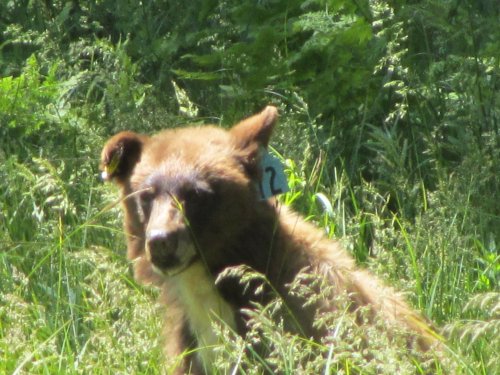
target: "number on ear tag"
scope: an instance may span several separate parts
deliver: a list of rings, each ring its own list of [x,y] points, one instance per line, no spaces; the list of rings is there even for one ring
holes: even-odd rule
[[[259,189],[262,201],[273,196],[281,194],[289,191],[287,180],[284,171],[284,167],[279,159],[269,154],[267,150],[263,149],[261,162],[262,178],[259,184]]]

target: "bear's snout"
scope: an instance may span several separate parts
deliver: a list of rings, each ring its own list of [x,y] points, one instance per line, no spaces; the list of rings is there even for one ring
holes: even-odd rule
[[[165,269],[179,266],[180,262],[177,252],[179,245],[179,234],[175,232],[160,231],[156,230],[147,235],[147,249],[149,253],[150,260],[153,264],[161,269]]]

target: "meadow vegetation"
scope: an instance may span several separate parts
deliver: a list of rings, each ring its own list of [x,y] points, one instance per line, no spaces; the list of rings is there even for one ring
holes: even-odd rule
[[[98,181],[99,152],[108,136],[125,129],[148,133],[189,123],[215,123],[225,127],[271,103],[281,108],[281,118],[272,146],[285,162],[291,191],[281,198],[342,242],[359,262],[405,293],[410,303],[441,327],[457,374],[496,374],[500,366],[500,245],[500,47],[499,8],[495,0],[396,0],[154,1],[131,2],[122,0],[40,1],[13,0],[0,3],[0,374],[153,374],[165,372],[161,351],[161,307],[156,304],[157,290],[141,287],[133,279],[125,254],[122,219],[115,189]],[[346,314],[331,317],[336,334],[325,343],[310,342],[286,333],[273,317],[280,306],[279,300],[269,306],[256,306],[251,323],[256,332],[245,340],[224,331],[219,367],[221,373],[231,373],[230,362],[246,373],[269,373],[273,367],[286,374],[307,373],[344,374],[425,373],[427,364],[386,343],[377,333],[361,332]],[[262,359],[247,352],[250,341],[264,339],[270,356]],[[362,335],[371,337],[370,362],[359,353]]]

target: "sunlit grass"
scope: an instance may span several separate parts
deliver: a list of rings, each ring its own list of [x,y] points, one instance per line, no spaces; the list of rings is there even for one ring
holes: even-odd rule
[[[18,215],[29,215],[33,205],[42,207],[44,217],[35,228],[19,219],[3,223],[1,238],[3,250],[0,254],[0,373],[12,374],[63,373],[165,373],[161,352],[162,310],[156,303],[158,291],[137,286],[131,275],[130,266],[125,259],[120,211],[112,188],[87,181],[95,201],[89,197],[81,211],[66,224],[62,211],[47,208],[31,194],[32,204],[25,204],[27,199],[22,190],[10,190],[5,196],[21,202]],[[336,236],[368,267],[406,293],[411,303],[439,325],[450,338],[450,355],[459,373],[486,374],[498,366],[498,292],[489,284],[498,269],[498,261],[477,239],[471,242],[461,223],[454,219],[453,212],[460,208],[444,206],[434,194],[428,194],[428,206],[413,223],[397,215],[387,216],[383,200],[368,183],[363,189],[366,196],[373,194],[373,204],[364,206],[358,201],[350,211],[343,201],[346,196],[355,197],[346,179],[335,174],[331,190],[325,189],[318,178],[308,196],[300,191],[310,182],[292,167],[288,172],[293,184],[291,192],[282,198],[310,213],[309,219],[317,222],[332,236]],[[244,339],[225,333],[217,366],[221,373],[231,373],[235,368],[246,373],[264,373],[278,367],[284,374],[307,373],[425,373],[426,364],[416,359],[409,360],[404,348],[390,347],[377,332],[360,332],[346,314],[333,317],[333,336],[323,343],[310,342],[286,333],[274,318],[280,307],[278,301],[269,306],[255,306],[255,311],[249,313],[256,331]],[[358,338],[368,334],[371,338],[370,361],[362,360]],[[251,340],[264,340],[270,354],[266,359],[251,352]],[[375,237],[368,254],[363,244],[368,220]],[[17,239],[29,230],[28,225],[32,228],[31,238],[24,241]],[[6,174],[16,181],[17,170],[13,168]],[[478,257],[487,264],[479,273]],[[471,251],[470,244],[476,244],[477,251]]]

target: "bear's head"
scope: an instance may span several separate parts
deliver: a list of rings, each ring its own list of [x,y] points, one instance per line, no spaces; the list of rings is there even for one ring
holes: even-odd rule
[[[231,248],[231,243],[238,242],[238,234],[250,225],[250,218],[255,207],[261,204],[256,184],[260,177],[260,160],[262,149],[267,147],[278,113],[276,107],[268,106],[261,112],[242,121],[229,130],[210,126],[170,129],[150,137],[130,132],[122,132],[112,137],[104,146],[101,157],[102,179],[115,182],[121,187],[124,205],[129,258],[138,258],[152,269],[165,275],[177,274],[197,260],[213,263],[219,262],[224,255],[222,248]]]

